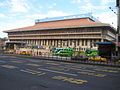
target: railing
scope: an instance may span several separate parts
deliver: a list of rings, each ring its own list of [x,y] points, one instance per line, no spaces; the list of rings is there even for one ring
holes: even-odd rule
[[[107,66],[120,67],[120,62],[118,62],[118,60],[107,60],[106,62],[98,61],[94,61],[86,59],[80,59],[69,57],[54,56],[50,55],[41,55],[37,56],[33,55],[20,55],[16,54],[13,52],[2,52],[4,53],[0,52],[0,54],[5,55],[10,55],[18,57],[27,58],[37,59],[42,60],[50,60],[64,62],[74,63],[87,64],[98,65]],[[120,61],[120,57],[119,60]]]

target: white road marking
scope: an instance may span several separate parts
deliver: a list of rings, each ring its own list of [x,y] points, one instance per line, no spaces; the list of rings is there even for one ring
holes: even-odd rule
[[[37,74],[36,73],[29,71],[21,69],[20,71],[33,74]]]
[[[22,63],[24,62],[18,61],[12,61],[10,62],[17,63]]]
[[[18,68],[18,67],[11,65],[0,65],[0,66],[5,68],[12,69]]]
[[[26,65],[38,67],[38,66],[42,66],[41,65],[30,63],[26,64]]]
[[[40,63],[44,61],[36,60],[27,60],[31,62]]]
[[[32,74],[35,74],[39,76],[46,74],[47,73],[42,72],[29,69],[24,69],[26,70],[21,69],[20,71]]]
[[[48,62],[45,64],[55,65],[59,65],[61,64],[53,63],[48,63]]]
[[[0,59],[0,63],[5,63],[5,61],[1,61]]]
[[[75,74],[63,72],[56,71],[47,69],[41,68],[37,68],[40,70],[51,72],[56,73],[68,75],[74,76],[78,76],[79,75]]]

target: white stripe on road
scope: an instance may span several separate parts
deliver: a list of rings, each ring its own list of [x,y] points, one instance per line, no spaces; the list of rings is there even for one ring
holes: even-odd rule
[[[29,71],[21,69],[20,71],[33,74],[37,74],[36,73]]]
[[[7,65],[0,65],[0,66],[5,68],[12,69],[19,68],[17,66],[9,65],[5,64]]]
[[[5,63],[5,61],[1,61],[0,59],[0,63]]]
[[[37,68],[40,70],[51,72],[55,73],[64,74],[66,75],[77,76],[77,74],[75,74],[63,72],[56,71],[47,69],[41,68]]]
[[[29,69],[24,69],[26,70],[21,69],[20,71],[21,71],[26,73],[35,74],[39,76],[46,74],[47,73],[42,72]]]
[[[26,64],[26,65],[38,67],[38,66],[42,66],[41,65],[30,63]]]

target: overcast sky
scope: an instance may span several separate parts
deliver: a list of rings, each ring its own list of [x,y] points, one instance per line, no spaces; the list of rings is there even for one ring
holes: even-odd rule
[[[108,23],[115,27],[116,26],[117,18],[116,20],[117,16],[108,8],[111,7],[116,12],[117,10],[115,6],[115,1],[117,0],[0,0],[0,37],[5,37],[8,35],[2,32],[5,30],[9,30],[10,29],[22,27],[27,26],[34,25],[34,23],[35,19],[39,19],[49,17],[64,16],[68,15],[72,15],[88,13],[92,13],[93,16],[97,18],[103,23]]]

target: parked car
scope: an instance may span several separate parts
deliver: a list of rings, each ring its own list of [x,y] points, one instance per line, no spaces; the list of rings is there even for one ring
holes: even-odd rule
[[[95,56],[97,57],[89,57],[88,60],[97,61],[101,61],[106,62],[108,60],[105,58],[103,58],[99,56]]]

